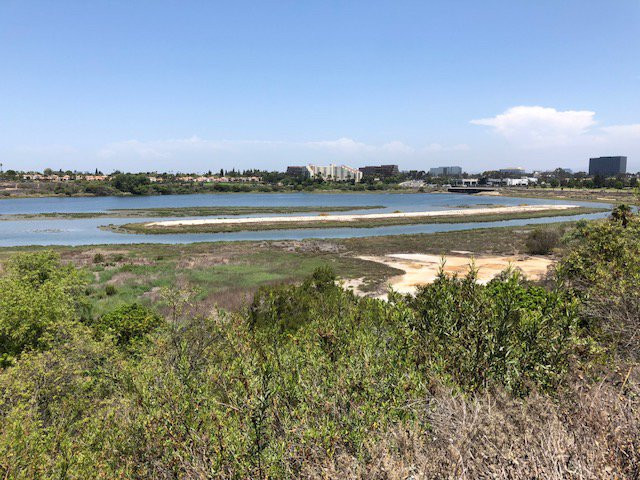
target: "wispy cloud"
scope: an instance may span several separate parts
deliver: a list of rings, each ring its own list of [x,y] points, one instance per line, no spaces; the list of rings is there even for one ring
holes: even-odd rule
[[[67,145],[52,144],[48,145],[38,145],[18,146],[14,148],[15,152],[20,154],[33,155],[60,155],[73,154],[78,152],[77,148]]]
[[[194,135],[188,138],[182,139],[154,140],[150,141],[130,140],[109,144],[98,151],[98,156],[104,159],[111,159],[134,156],[143,159],[169,159],[183,156],[216,155],[250,153],[265,151],[296,152],[313,156],[315,151],[342,157],[364,158],[378,156],[382,158],[412,155],[430,152],[453,151],[465,150],[470,148],[466,145],[454,145],[449,147],[437,143],[433,143],[422,147],[414,147],[399,141],[393,141],[381,144],[369,144],[346,137],[330,140],[291,142],[272,140],[207,140]]]
[[[466,151],[470,149],[469,145],[465,144],[456,144],[451,146],[447,146],[437,143],[431,143],[420,150],[427,152],[439,152]]]
[[[636,124],[620,125],[614,125],[600,128],[604,133],[608,136],[612,138],[620,138],[618,137],[636,139],[640,142],[640,123]]]

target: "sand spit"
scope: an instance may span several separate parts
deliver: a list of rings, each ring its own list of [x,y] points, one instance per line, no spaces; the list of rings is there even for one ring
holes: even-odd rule
[[[472,261],[478,271],[478,282],[486,283],[510,266],[519,268],[527,278],[534,280],[543,276],[553,261],[546,257],[521,255],[513,256],[490,256],[453,255],[444,257],[445,262],[444,271],[449,274],[465,275],[469,270]],[[404,271],[405,274],[390,278],[388,283],[395,291],[405,294],[414,294],[418,286],[431,283],[435,280],[443,260],[443,256],[423,254],[391,254],[383,256],[361,256],[357,258],[381,263]],[[358,292],[356,287],[354,291]]]
[[[282,216],[260,217],[200,219],[163,221],[145,223],[146,226],[174,227],[179,226],[241,224],[294,223],[329,221],[353,222],[377,219],[409,218],[432,217],[465,216],[488,214],[503,214],[546,211],[551,210],[565,210],[578,207],[574,205],[520,205],[516,206],[458,209],[435,211],[404,212],[386,213],[358,214],[325,215],[305,216]]]

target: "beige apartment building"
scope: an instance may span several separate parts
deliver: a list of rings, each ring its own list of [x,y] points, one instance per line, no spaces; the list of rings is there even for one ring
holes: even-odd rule
[[[356,183],[361,181],[363,174],[361,171],[355,168],[344,165],[337,165],[331,164],[327,166],[320,166],[311,164],[306,167],[310,177],[312,178],[320,175],[324,180],[343,181],[349,181],[354,180]]]

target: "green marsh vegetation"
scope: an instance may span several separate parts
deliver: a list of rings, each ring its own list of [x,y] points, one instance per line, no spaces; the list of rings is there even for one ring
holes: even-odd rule
[[[261,286],[247,306],[235,312],[199,309],[198,291],[171,281],[159,287],[156,300],[144,306],[136,302],[96,310],[88,272],[61,262],[58,254],[48,251],[22,252],[5,262],[0,283],[0,471],[5,478],[437,478],[464,477],[523,478],[534,472],[541,478],[633,478],[640,473],[639,355],[640,221],[627,213],[624,225],[619,213],[609,220],[579,224],[565,233],[557,267],[541,285],[528,282],[516,271],[507,271],[486,285],[476,283],[473,271],[463,277],[440,276],[435,283],[421,288],[415,297],[392,295],[389,302],[357,297],[341,288],[331,267],[318,266],[301,282]],[[152,265],[135,266],[153,275]],[[112,262],[112,252],[97,260]]]

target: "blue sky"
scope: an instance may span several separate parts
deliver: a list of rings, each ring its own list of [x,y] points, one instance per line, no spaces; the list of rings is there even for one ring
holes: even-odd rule
[[[370,1],[63,1],[0,0],[0,160],[6,168],[42,168],[200,171],[252,167],[275,169],[308,162],[353,164],[398,163],[402,169],[423,169],[442,164],[458,164],[471,172],[511,165],[539,169],[561,166],[585,170],[589,155],[627,154],[631,171],[640,170],[640,3],[636,0]]]

